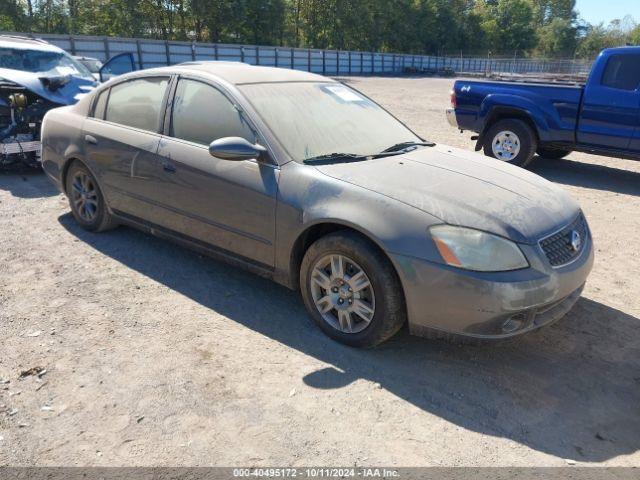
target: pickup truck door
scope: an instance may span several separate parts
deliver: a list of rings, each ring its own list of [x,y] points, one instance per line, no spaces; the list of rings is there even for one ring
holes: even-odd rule
[[[605,61],[597,62],[586,86],[577,131],[577,144],[615,150],[628,150],[631,141],[637,128],[640,108],[640,54],[634,53],[620,53],[609,56]]]

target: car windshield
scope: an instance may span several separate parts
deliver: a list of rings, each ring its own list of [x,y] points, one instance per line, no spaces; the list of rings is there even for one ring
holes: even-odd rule
[[[42,74],[44,76],[61,76],[72,75],[87,78],[93,78],[91,74],[87,68],[69,55],[64,52],[33,50],[16,48],[0,48],[0,68],[10,69]]]
[[[282,83],[246,84],[239,87],[292,158],[298,162],[338,152],[356,155],[368,155],[379,152],[399,143],[422,141],[415,134],[374,102],[344,85],[336,83],[287,82]]]

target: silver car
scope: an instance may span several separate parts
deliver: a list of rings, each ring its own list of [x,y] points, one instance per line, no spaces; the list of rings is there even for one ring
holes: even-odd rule
[[[472,153],[425,141],[365,95],[336,81],[310,73],[225,62],[197,62],[127,74],[100,86],[74,106],[55,109],[46,115],[43,127],[43,166],[50,179],[68,196],[73,217],[85,230],[103,231],[125,223],[255,271],[293,289],[299,289],[310,315],[327,335],[350,346],[374,346],[395,334],[406,322],[411,334],[482,339],[506,338],[529,331],[561,318],[578,299],[593,262],[592,242],[587,223],[577,204],[561,188],[527,171]]]

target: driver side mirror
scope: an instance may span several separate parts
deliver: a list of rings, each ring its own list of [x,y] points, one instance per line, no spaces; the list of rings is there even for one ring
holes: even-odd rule
[[[213,156],[224,160],[239,161],[251,159],[259,159],[267,152],[266,148],[258,144],[252,144],[245,139],[240,137],[225,137],[216,140],[211,143],[209,147],[209,153]]]

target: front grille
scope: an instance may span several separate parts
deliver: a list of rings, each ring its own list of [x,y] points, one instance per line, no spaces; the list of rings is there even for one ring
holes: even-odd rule
[[[578,217],[570,224],[558,232],[543,239],[539,243],[551,265],[555,267],[561,266],[569,263],[579,256],[586,243],[588,234],[588,229],[586,220],[581,212]],[[579,237],[579,242],[573,241]],[[576,249],[576,242],[578,244]]]

